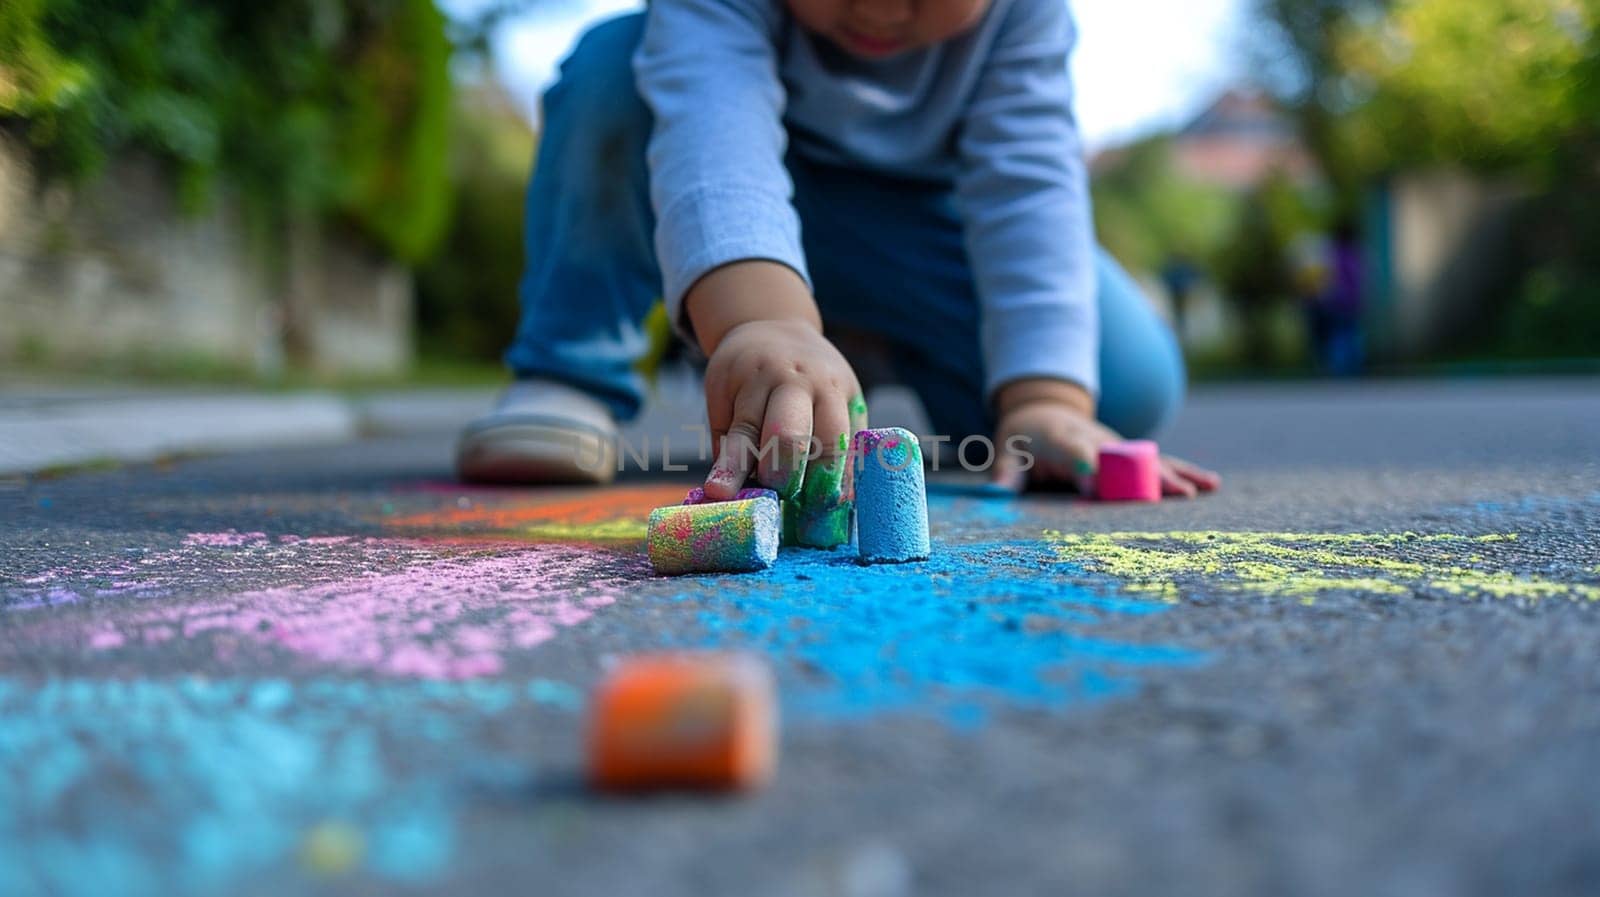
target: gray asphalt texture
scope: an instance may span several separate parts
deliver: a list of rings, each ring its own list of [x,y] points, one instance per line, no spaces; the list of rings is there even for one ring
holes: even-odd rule
[[[1022,702],[998,692],[975,724],[911,704],[851,715],[800,710],[784,729],[779,774],[769,789],[743,798],[680,794],[634,799],[594,796],[581,785],[581,719],[568,696],[485,714],[485,699],[440,693],[430,700],[431,735],[369,699],[409,680],[203,636],[109,650],[79,637],[132,611],[280,587],[297,588],[406,568],[407,556],[340,545],[271,562],[243,554],[222,565],[183,559],[146,593],[106,594],[105,568],[138,585],[138,559],[178,550],[186,533],[397,535],[384,519],[465,501],[449,490],[449,436],[371,441],[340,448],[233,455],[13,482],[0,486],[0,709],[0,794],[14,801],[0,816],[16,893],[139,892],[125,877],[171,869],[157,892],[296,893],[787,894],[1594,895],[1600,889],[1600,602],[1582,596],[1600,584],[1600,382],[1556,380],[1230,386],[1198,390],[1162,448],[1223,472],[1223,491],[1196,501],[1122,507],[1030,496],[1016,515],[934,519],[936,545],[1044,544],[1041,532],[1278,532],[1511,538],[1470,543],[1386,542],[1386,558],[1555,584],[1549,596],[1462,594],[1394,571],[1306,597],[1275,578],[1241,589],[1235,571],[1181,570],[1164,579],[1169,604],[1133,591],[1089,557],[1070,581],[1102,595],[1162,605],[1164,613],[1099,613],[1083,631],[1124,644],[1181,646],[1199,662],[1138,665],[1119,694]],[[356,682],[359,707],[331,710],[306,695],[274,717],[281,730],[372,721],[387,786],[441,801],[453,831],[447,857],[420,874],[402,858],[323,870],[283,833],[323,818],[314,795],[340,785],[310,777],[282,786],[261,829],[226,830],[243,810],[184,804],[189,771],[143,759],[115,755],[98,723],[32,740],[54,705],[30,701],[51,683],[247,682]],[[704,640],[706,611],[740,588],[722,580],[652,581],[629,546],[610,546],[605,575],[623,583],[621,599],[527,650],[504,650],[505,666],[483,681],[563,683],[580,696],[617,655]],[[758,640],[789,695],[815,693],[784,641]],[[162,834],[203,831],[205,813],[221,820],[212,865],[203,851]],[[329,804],[359,831],[382,794]],[[147,739],[248,739],[251,734],[206,732],[152,728]],[[46,755],[58,737],[88,749],[70,765]],[[718,645],[766,630],[733,627]],[[47,774],[69,784],[41,796]],[[1028,647],[1027,633],[997,646]]]

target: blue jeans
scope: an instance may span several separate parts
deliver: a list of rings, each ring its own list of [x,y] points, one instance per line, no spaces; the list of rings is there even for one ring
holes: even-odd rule
[[[645,153],[653,118],[635,88],[630,61],[643,29],[643,13],[608,20],[588,31],[562,65],[560,79],[543,97],[544,128],[537,163],[527,194],[525,226],[526,267],[520,288],[522,318],[506,360],[517,376],[562,380],[605,400],[619,419],[637,414],[645,386],[634,364],[648,348],[643,321],[660,294]],[[791,153],[787,160],[816,300],[829,332],[863,334],[885,350],[889,375],[918,392],[936,432],[954,438],[988,433],[993,421],[983,393],[984,376],[978,338],[979,307],[950,186],[811,162]],[[1170,420],[1183,399],[1185,371],[1177,341],[1128,276],[1103,250],[1098,257],[1101,392],[1099,420],[1128,437],[1149,436]]]

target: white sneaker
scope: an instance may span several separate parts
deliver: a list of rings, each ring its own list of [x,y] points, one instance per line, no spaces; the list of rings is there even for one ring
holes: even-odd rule
[[[461,480],[480,482],[541,484],[551,483],[604,484],[614,479],[618,427],[605,404],[573,386],[550,380],[519,380],[505,390],[493,411],[466,426],[457,442],[456,467]]]

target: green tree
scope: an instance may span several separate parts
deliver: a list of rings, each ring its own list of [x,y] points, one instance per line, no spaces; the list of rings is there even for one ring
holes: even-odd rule
[[[1365,175],[1358,160],[1351,158],[1340,132],[1343,116],[1360,101],[1354,85],[1345,79],[1343,65],[1338,53],[1339,42],[1351,23],[1381,19],[1391,0],[1255,0],[1255,23],[1250,33],[1256,71],[1264,84],[1294,113],[1299,133],[1313,152],[1342,206],[1354,207]]]
[[[416,261],[434,245],[448,216],[449,52],[442,18],[429,0],[280,0],[276,2],[169,0],[128,3],[111,0],[6,0],[0,4],[0,123],[21,130],[50,174],[76,179],[93,177],[109,158],[134,149],[168,163],[188,204],[203,204],[219,181],[238,191],[272,234],[300,215],[335,217],[350,221],[396,257]]]
[[[421,353],[437,359],[482,361],[499,359],[514,332],[519,312],[517,287],[522,265],[522,222],[524,193],[536,142],[530,127],[490,81],[480,81],[465,87],[455,116],[452,176],[457,202],[440,248],[417,271],[418,328]]]
[[[0,9],[0,118],[47,115],[71,103],[86,85],[88,74],[82,66],[62,57],[48,39],[42,24],[46,0],[8,0]]]
[[[1208,265],[1222,248],[1236,216],[1238,201],[1229,191],[1186,178],[1174,164],[1171,138],[1164,135],[1143,139],[1117,151],[1118,156],[1098,170],[1093,185],[1096,232],[1103,245],[1125,265],[1153,272],[1175,257],[1182,257],[1200,265]]]
[[[1600,354],[1600,203],[1600,73],[1600,0],[1258,0],[1257,53],[1270,86],[1296,110],[1311,147],[1340,190],[1344,214],[1355,209],[1363,186],[1393,171],[1419,167],[1462,167],[1500,174],[1511,173],[1541,192],[1526,209],[1517,236],[1522,263],[1522,287],[1509,291],[1480,351],[1521,355]]]
[[[1306,194],[1281,174],[1275,173],[1245,194],[1237,221],[1215,263],[1216,276],[1244,320],[1244,351],[1246,363],[1261,370],[1278,362],[1271,327],[1275,312],[1286,302],[1295,298],[1296,285],[1291,254],[1292,244],[1302,236],[1315,231],[1321,216]]]
[[[1341,134],[1363,171],[1442,162],[1494,169],[1519,168],[1547,178],[1561,171],[1561,154],[1552,151],[1595,124],[1599,86],[1580,74],[1600,48],[1596,33],[1600,15],[1576,0],[1399,0],[1387,15],[1370,22],[1348,22],[1334,43],[1339,78],[1364,99],[1346,115]]]

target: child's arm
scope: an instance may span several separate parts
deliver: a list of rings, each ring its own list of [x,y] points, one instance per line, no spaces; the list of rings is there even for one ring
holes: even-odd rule
[[[982,338],[989,395],[998,419],[996,444],[1003,448],[1011,436],[1029,436],[1036,465],[1030,476],[1037,480],[1077,483],[1082,490],[1096,463],[1099,445],[1119,437],[1094,420],[1099,355],[1094,254],[1086,165],[1073,114],[1068,60],[1074,40],[1073,26],[1063,0],[1013,0],[997,12],[1005,15],[961,126],[958,144],[962,167],[957,183],[969,253],[982,309]],[[1168,458],[1162,471],[1166,492],[1188,495],[1216,486],[1216,475]],[[1007,485],[1020,486],[1024,475],[1013,455],[1001,450],[994,477]]]
[[[784,97],[774,48],[782,10],[774,0],[666,0],[650,4],[645,34],[633,64],[640,91],[656,118],[649,148],[652,202],[659,218],[655,238],[670,319],[707,353],[706,397],[717,460],[704,488],[710,498],[730,498],[752,471],[762,484],[789,496],[800,487],[810,440],[815,433],[827,462],[837,459],[841,438],[866,421],[849,410],[860,389],[851,367],[823,336],[803,257],[798,216],[790,201],[792,185],[783,162],[787,139],[781,120]]]
[[[1004,15],[960,126],[957,148],[961,164],[956,186],[979,301],[988,397],[992,403],[1006,384],[1027,379],[1050,379],[1075,384],[1092,397],[1098,390],[1098,326],[1093,239],[1086,167],[1074,117],[1068,61],[1075,37],[1070,16],[1063,0],[997,0],[992,14]]]

